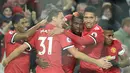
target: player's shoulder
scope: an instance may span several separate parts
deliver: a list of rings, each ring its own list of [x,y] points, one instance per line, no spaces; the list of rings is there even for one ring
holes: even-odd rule
[[[93,31],[103,31],[103,30],[97,23],[92,30]]]
[[[121,43],[118,39],[114,38],[113,40],[114,44],[121,44]]]
[[[120,41],[115,38],[113,40],[113,45],[117,47],[118,49],[121,48],[122,44]]]
[[[61,42],[62,41],[72,42],[71,39],[64,34],[61,34],[57,35]]]
[[[13,35],[13,34],[17,32],[14,32],[16,31],[10,30],[5,34],[5,36],[9,35]]]

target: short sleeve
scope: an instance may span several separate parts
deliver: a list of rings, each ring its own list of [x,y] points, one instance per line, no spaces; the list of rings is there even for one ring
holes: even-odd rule
[[[74,45],[72,43],[71,39],[63,34],[63,35],[58,36],[61,38],[59,38],[61,46],[62,46],[63,50],[64,50],[74,47]]]

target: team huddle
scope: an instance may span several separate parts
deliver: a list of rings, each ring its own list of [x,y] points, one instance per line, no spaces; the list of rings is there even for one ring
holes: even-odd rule
[[[30,50],[35,49],[37,52],[37,62],[36,73],[72,73],[74,72],[74,68],[78,65],[80,65],[80,67],[78,71],[78,73],[121,73],[120,67],[125,67],[130,65],[129,59],[125,50],[125,46],[121,44],[118,40],[113,37],[113,30],[106,29],[102,29],[97,23],[96,9],[92,6],[88,6],[83,14],[78,12],[68,15],[64,17],[62,11],[58,9],[54,9],[48,13],[48,15],[46,19],[41,21],[31,28],[27,30],[28,26],[28,19],[27,19],[21,14],[16,14],[13,16],[13,20],[12,22],[15,29],[14,31],[10,31],[6,34],[5,35],[5,44],[6,54],[7,58],[4,60],[3,64],[5,67],[4,73],[30,73],[29,67],[30,63],[30,59],[29,52]],[[70,27],[71,28],[67,29],[66,29],[69,25]],[[43,26],[45,27],[40,28],[38,27]],[[68,24],[65,23],[68,22]],[[121,61],[118,60],[120,59]]]

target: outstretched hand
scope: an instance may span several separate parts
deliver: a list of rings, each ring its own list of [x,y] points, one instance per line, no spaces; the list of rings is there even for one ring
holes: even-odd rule
[[[105,57],[104,58],[98,59],[97,64],[98,66],[102,68],[107,69],[113,66],[112,65],[109,61],[108,63],[108,61]]]
[[[7,66],[9,62],[5,59],[2,63],[3,67],[6,67]]]

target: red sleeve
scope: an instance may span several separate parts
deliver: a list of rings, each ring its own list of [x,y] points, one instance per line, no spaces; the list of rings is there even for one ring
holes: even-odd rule
[[[71,39],[64,35],[64,34],[59,36],[60,38],[60,43],[63,49],[64,50],[75,46],[73,45]]]
[[[18,33],[13,32],[15,31],[10,31],[5,35],[5,39],[7,43],[15,44],[13,43],[15,43],[14,38],[14,36]]]
[[[91,35],[87,35],[83,37],[78,37],[80,36],[75,35],[72,33],[68,31],[64,31],[64,34],[67,36],[74,42],[81,45],[89,45],[94,43],[94,40],[93,40]]]
[[[35,48],[35,44],[36,40],[34,39],[37,39],[38,33],[38,31],[36,31],[29,41],[29,44],[34,48]]]
[[[125,45],[121,44],[121,42],[117,40],[114,40],[116,45],[118,49],[118,55],[124,55],[125,53],[126,48],[127,49]]]
[[[87,35],[93,36],[90,38],[92,38],[95,43],[95,44],[100,42],[104,42],[104,36],[103,31],[99,30],[93,30],[92,32]]]

